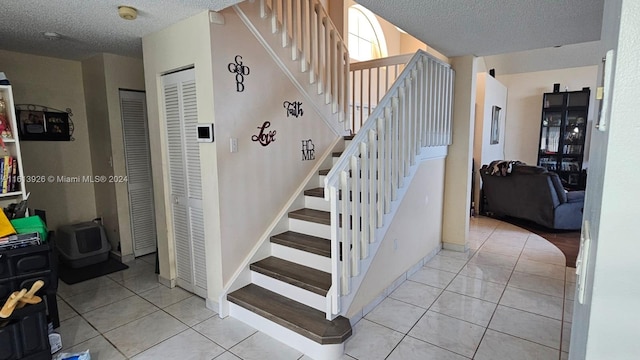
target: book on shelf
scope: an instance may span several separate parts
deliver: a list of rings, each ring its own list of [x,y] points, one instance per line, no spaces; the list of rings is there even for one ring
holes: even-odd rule
[[[1,185],[1,193],[5,194],[17,191],[19,184],[17,180],[18,176],[17,159],[12,156],[5,156],[0,158],[0,176],[2,176]]]

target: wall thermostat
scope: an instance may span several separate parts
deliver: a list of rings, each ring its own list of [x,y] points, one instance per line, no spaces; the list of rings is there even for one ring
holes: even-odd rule
[[[213,142],[214,140],[214,136],[213,125],[212,123],[210,124],[197,124],[197,141],[200,142]]]

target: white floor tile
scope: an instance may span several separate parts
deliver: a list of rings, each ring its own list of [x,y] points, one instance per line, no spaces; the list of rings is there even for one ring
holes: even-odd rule
[[[133,261],[125,264],[130,268],[107,275],[110,278],[117,282],[122,283],[126,279],[142,274],[147,274],[155,272],[155,265],[149,263],[140,259],[136,259]]]
[[[493,253],[480,249],[469,261],[469,263],[476,264],[494,266],[499,267],[503,267],[511,271],[515,266],[519,258],[515,256],[510,256]]]
[[[543,294],[526,290],[519,289],[508,286],[507,287],[500,301],[500,304],[506,306],[553,318],[558,320],[562,320],[563,302],[562,298],[558,298]]]
[[[516,271],[513,274],[508,284],[509,286],[517,288],[536,292],[561,298],[564,296],[564,281],[520,272]]]
[[[458,275],[449,285],[446,290],[464,295],[495,303],[497,304],[505,288],[505,285],[482,280],[461,275]]]
[[[236,356],[232,353],[227,351],[214,359],[215,360],[242,360]]]
[[[243,360],[295,360],[300,358],[304,354],[278,341],[261,332],[257,332],[229,350]]]
[[[466,358],[438,347],[407,336],[403,339],[389,356],[386,360],[422,360],[427,359],[450,360],[465,360]]]
[[[98,336],[76,345],[71,348],[63,350],[64,352],[71,353],[76,353],[88,350],[90,351],[91,360],[125,360],[126,358],[112,345],[102,336]]]
[[[575,283],[569,282],[565,282],[565,299],[569,300],[573,300],[575,299],[576,285]]]
[[[487,281],[495,282],[501,284],[507,284],[508,281],[511,275],[512,271],[502,267],[488,266],[490,265],[473,264],[469,263],[461,270],[460,275],[466,276]]]
[[[417,282],[435,287],[444,289],[451,281],[456,275],[455,273],[439,270],[431,268],[422,268],[410,277],[409,280]]]
[[[505,360],[509,359],[518,360],[556,360],[559,356],[559,351],[551,348],[522,339],[488,329],[482,341],[474,358],[476,360]]]
[[[567,282],[576,283],[576,268],[568,267],[566,267],[565,270],[565,281]]]
[[[220,355],[226,351],[224,349],[202,335],[191,329],[189,329],[164,341],[133,357],[132,360],[146,360],[169,359],[192,360],[208,360]]]
[[[431,311],[428,311],[411,330],[407,335],[470,358],[473,356],[480,342],[485,331],[485,327],[476,325],[465,321]]]
[[[103,335],[122,352],[126,357],[131,357],[187,329],[186,326],[174,318],[162,311],[158,311],[108,332]]]
[[[489,328],[498,331],[556,349],[560,349],[561,325],[561,321],[523,311],[502,306],[498,306],[489,326]]]
[[[159,309],[147,301],[137,296],[132,296],[124,299],[88,312],[83,315],[85,319],[99,331],[104,333],[150,314],[159,310]]]
[[[560,360],[567,360],[569,359],[568,354],[568,352],[561,352],[561,355]]]
[[[345,353],[357,359],[366,360],[370,360],[385,359],[402,339],[404,335],[388,328],[374,323],[363,318],[353,329],[353,335],[345,342]]]
[[[158,275],[154,273],[142,273],[135,276],[127,278],[122,281],[122,285],[134,292],[138,294],[161,286],[158,282]]]
[[[160,308],[164,308],[176,303],[187,298],[192,296],[192,294],[178,287],[170,288],[161,285],[161,286],[139,294],[139,295],[152,303]]]
[[[565,300],[564,303],[563,319],[567,322],[572,322],[573,313],[574,303],[575,300]]]
[[[425,267],[433,268],[454,273],[459,272],[465,264],[466,264],[467,260],[461,259],[455,259],[450,257],[435,255],[429,262],[425,263]]]
[[[523,247],[518,245],[510,245],[512,246],[502,244],[490,243],[488,241],[484,243],[480,250],[482,251],[494,253],[502,255],[511,256],[515,257],[519,256],[522,251]]]
[[[57,296],[57,300],[58,312],[59,320],[62,321],[66,320],[78,315],[78,313],[69,306],[62,298],[58,297]]]
[[[430,309],[431,310],[482,326],[487,326],[496,307],[497,304],[467,296],[445,291],[432,306]]]
[[[407,333],[423,315],[426,311],[425,309],[412,305],[387,297],[383,302],[365,316],[365,318],[378,324],[385,326],[402,333]]]
[[[188,298],[165,308],[164,310],[184,323],[189,326],[193,326],[217,314],[216,312],[206,308],[204,299],[197,296],[192,296]]]
[[[515,267],[515,271],[522,272],[545,277],[548,277],[560,280],[564,280],[565,274],[565,267],[563,266],[543,263],[524,259],[520,259]]]
[[[523,259],[546,263],[563,266],[563,268],[566,264],[566,259],[562,251],[554,247],[554,250],[541,250],[534,248],[527,248],[522,252],[521,257]]]
[[[146,255],[136,258],[136,260],[141,260],[155,266],[156,260],[156,253],[153,253]]]
[[[253,328],[234,318],[228,317],[222,319],[218,316],[214,316],[196,325],[192,328],[226,349],[229,349],[258,331]]]
[[[57,332],[61,335],[63,347],[65,349],[73,347],[73,346],[83,342],[99,335],[99,333],[87,322],[81,316],[77,316],[61,322]]]
[[[83,314],[102,306],[110,304],[134,295],[131,291],[116,283],[106,286],[91,290],[66,298],[67,303],[75,309],[78,313]]]
[[[409,280],[406,281],[388,296],[394,299],[402,301],[425,309],[429,308],[441,293],[442,289]]]
[[[471,258],[475,253],[475,251],[469,250],[465,252],[454,251],[450,250],[442,249],[438,254],[438,255],[458,259],[467,260]]]
[[[93,291],[100,288],[108,287],[117,285],[117,283],[111,279],[105,276],[104,276],[77,283],[78,284],[69,285],[65,283],[61,280],[58,281],[57,295],[64,299],[77,295],[81,294],[88,291]]]

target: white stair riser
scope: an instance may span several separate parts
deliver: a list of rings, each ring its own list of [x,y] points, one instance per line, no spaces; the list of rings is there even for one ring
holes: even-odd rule
[[[281,245],[273,243],[271,243],[271,255],[295,263],[329,273],[331,273],[331,259],[323,256]]]
[[[307,208],[317,210],[325,211],[329,212],[330,210],[330,202],[324,199],[324,198],[312,196],[305,196],[305,208]]]
[[[293,300],[311,307],[323,312],[326,311],[326,297],[276,279],[258,272],[252,271],[251,274],[252,283]]]
[[[229,303],[229,315],[260,331],[316,360],[333,360],[342,358],[344,353],[344,343],[340,344],[334,344],[322,345],[265,318],[244,308],[233,303]]]
[[[289,230],[291,231],[319,237],[327,239],[331,239],[331,229],[329,225],[320,224],[312,222],[297,219],[289,218]]]
[[[324,189],[325,185],[325,180],[326,176],[324,175],[319,175],[319,187],[323,187]]]
[[[332,156],[332,166],[336,164],[340,158],[341,157]]]
[[[346,140],[345,139],[344,144],[345,149],[351,144],[352,140]]]

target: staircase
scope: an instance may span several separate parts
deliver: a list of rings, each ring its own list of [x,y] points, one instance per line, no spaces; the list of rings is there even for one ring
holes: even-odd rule
[[[411,58],[383,97],[377,96],[375,109],[369,109],[367,122],[357,122],[358,134],[341,138],[327,158],[318,159],[318,170],[294,197],[286,214],[263,244],[259,243],[221,299],[221,315],[228,303],[228,314],[241,320],[315,359],[337,359],[343,356],[345,340],[353,333],[348,319],[344,317],[402,199],[406,187],[411,181],[421,155],[431,147],[445,147],[450,144],[453,72],[449,66],[420,51]],[[273,56],[281,60],[281,65],[292,81],[329,114],[326,120],[350,130],[352,121],[346,121],[349,108],[349,79],[356,80],[349,72],[348,54],[340,37],[318,0],[261,0],[254,3],[244,3],[233,8]]]

